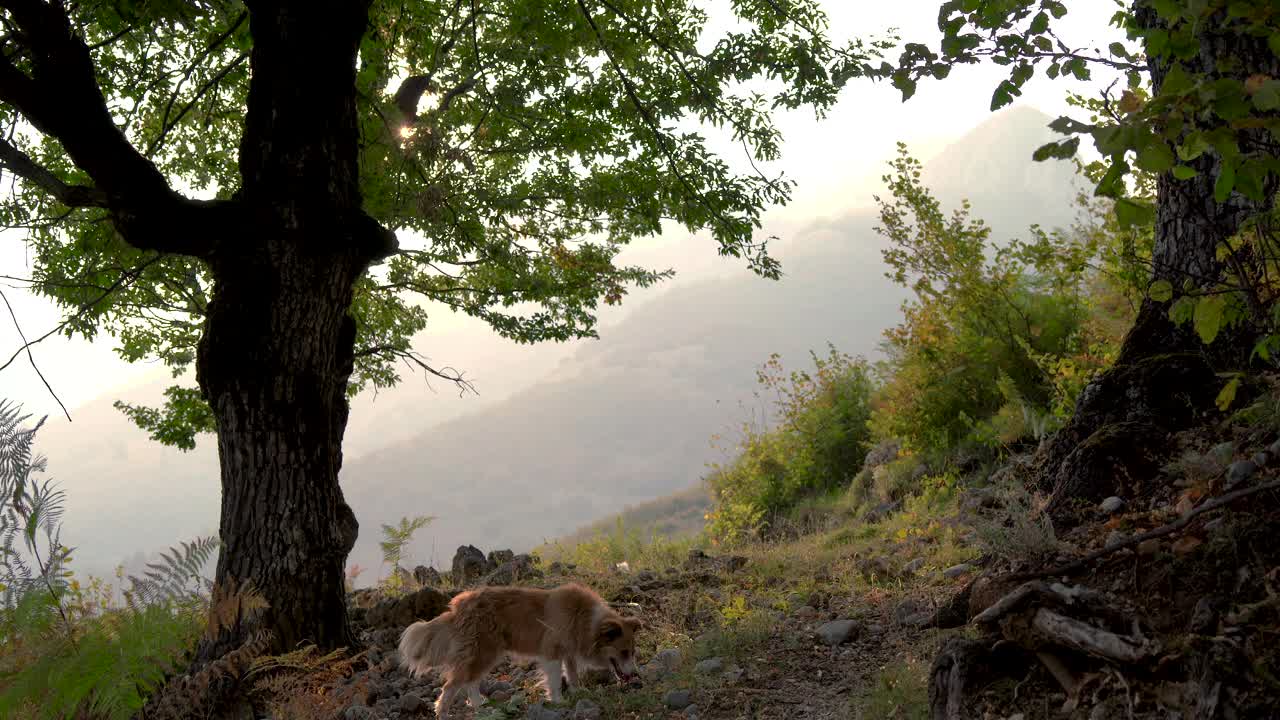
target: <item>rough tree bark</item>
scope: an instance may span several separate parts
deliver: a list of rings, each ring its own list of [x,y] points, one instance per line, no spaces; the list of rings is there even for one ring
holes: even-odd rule
[[[1220,337],[1209,352],[1189,326],[1175,326],[1168,316],[1169,302],[1144,300],[1133,327],[1126,336],[1114,366],[1095,380],[1082,393],[1071,421],[1042,448],[1037,459],[1037,483],[1052,496],[1048,510],[1060,524],[1073,524],[1079,504],[1095,502],[1109,495],[1134,493],[1155,473],[1154,452],[1168,433],[1185,427],[1209,406],[1218,389],[1214,369],[1238,368],[1252,346],[1251,328],[1242,326]],[[1255,203],[1237,193],[1221,203],[1214,201],[1214,187],[1221,159],[1211,150],[1190,163],[1200,174],[1182,182],[1165,172],[1157,180],[1157,212],[1153,253],[1153,280],[1168,280],[1178,298],[1187,279],[1200,288],[1212,286],[1222,278],[1223,262],[1216,256],[1219,245],[1237,232],[1248,218],[1271,205]],[[1189,62],[1191,72],[1242,80],[1256,73],[1278,76],[1280,65],[1265,40],[1221,31],[1215,22],[1200,24],[1201,53]],[[1150,28],[1161,22],[1146,1],[1134,3],[1137,22]],[[1152,62],[1150,68],[1154,88],[1158,91],[1168,69],[1164,63]]]
[[[215,284],[197,359],[199,383],[216,417],[223,494],[220,533],[223,544],[215,579],[220,583],[249,581],[271,604],[262,623],[275,634],[275,647],[288,649],[303,641],[329,648],[352,645],[344,598],[343,564],[356,539],[357,524],[338,483],[348,406],[345,394],[354,359],[355,324],[349,313],[355,283],[370,263],[394,249],[394,237],[362,211],[359,184],[355,73],[358,45],[368,25],[368,0],[248,2],[253,43],[246,127],[239,152],[243,185],[236,199],[244,228],[208,256]],[[201,647],[202,658],[214,657],[238,639],[230,636]]]
[[[209,264],[215,283],[197,359],[198,381],[216,416],[223,495],[217,582],[251,583],[271,606],[257,623],[237,627],[199,648],[200,659],[212,658],[256,630],[270,630],[277,650],[309,640],[326,649],[352,644],[343,591],[343,565],[356,537],[357,523],[338,486],[342,440],[348,414],[345,393],[354,358],[355,323],[348,313],[356,281],[371,263],[392,253],[396,238],[363,211],[359,186],[356,88],[357,50],[368,25],[369,0],[247,0],[253,44],[246,125],[240,148],[241,187],[231,200],[194,201],[174,191],[154,164],[138,152],[115,124],[98,83],[92,55],[61,4],[33,0],[0,0],[13,31],[6,38],[23,46],[21,68],[8,53],[0,53],[0,99],[45,135],[56,138],[93,185],[68,185],[8,141],[0,138],[0,164],[69,207],[102,207],[123,239],[136,248],[201,258]]]

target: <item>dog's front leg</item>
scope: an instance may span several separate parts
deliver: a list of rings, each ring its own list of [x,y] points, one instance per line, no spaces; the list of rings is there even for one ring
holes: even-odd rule
[[[564,659],[565,677],[568,688],[574,688],[579,687],[579,680],[577,658],[571,655]]]
[[[541,665],[549,693],[551,702],[560,702],[562,698],[561,688],[562,664],[561,660],[542,660]]]

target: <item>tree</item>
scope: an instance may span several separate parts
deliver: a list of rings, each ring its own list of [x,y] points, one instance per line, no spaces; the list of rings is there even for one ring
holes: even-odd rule
[[[1137,0],[1114,15],[1112,23],[1126,32],[1128,42],[1111,43],[1105,50],[1068,47],[1053,30],[1067,12],[1067,5],[1055,0],[954,0],[941,4],[938,24],[944,35],[937,53],[923,44],[906,44],[897,64],[880,68],[909,99],[922,78],[945,78],[955,65],[992,61],[1009,68],[1009,76],[993,91],[992,110],[1011,103],[1040,69],[1048,78],[1069,77],[1088,81],[1096,70],[1107,69],[1125,80],[1119,93],[1108,87],[1089,122],[1062,116],[1050,126],[1067,138],[1038,149],[1034,159],[1073,158],[1083,137],[1088,137],[1107,163],[1094,192],[1113,200],[1116,216],[1123,225],[1155,223],[1149,289],[1114,365],[1082,393],[1072,419],[1041,454],[1040,484],[1055,493],[1050,509],[1059,519],[1069,519],[1074,500],[1096,500],[1120,490],[1118,464],[1135,476],[1147,473],[1149,459],[1135,452],[1164,431],[1186,425],[1214,397],[1214,370],[1239,368],[1271,332],[1265,312],[1234,318],[1229,334],[1223,321],[1222,283],[1232,264],[1266,261],[1255,254],[1223,252],[1226,242],[1272,209],[1280,160],[1280,14],[1269,0],[1237,0],[1211,3],[1186,0]],[[1134,196],[1129,180],[1134,167],[1157,175],[1155,207]]]
[[[408,3],[361,0],[0,0],[0,109],[7,131],[0,143],[0,165],[17,179],[0,221],[27,231],[33,257],[32,287],[69,308],[60,331],[92,338],[102,331],[118,336],[126,359],[159,358],[179,376],[194,365],[198,388],[174,385],[163,408],[123,407],[153,438],[190,448],[198,431],[216,431],[223,493],[217,581],[252,582],[272,605],[263,620],[280,648],[308,640],[326,648],[351,644],[343,595],[343,564],[359,528],[338,484],[349,395],[398,381],[398,361],[465,383],[413,353],[409,340],[427,321],[420,297],[485,320],[501,335],[524,342],[592,336],[598,302],[617,303],[629,287],[650,285],[669,273],[614,264],[625,242],[660,232],[665,221],[712,233],[723,255],[743,257],[764,277],[780,273],[756,234],[764,208],[789,200],[791,182],[754,169],[780,152],[772,111],[806,106],[821,114],[882,45],[832,45],[816,0],[734,1],[736,28],[707,43],[708,16],[695,2],[640,0],[416,0]],[[709,149],[703,128],[720,128],[742,146],[752,169],[741,173]],[[226,636],[201,648],[206,659],[237,640]]]

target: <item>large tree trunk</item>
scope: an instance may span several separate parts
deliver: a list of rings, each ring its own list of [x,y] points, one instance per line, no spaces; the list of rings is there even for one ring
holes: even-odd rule
[[[1059,522],[1073,523],[1076,508],[1114,494],[1123,495],[1141,491],[1142,484],[1154,476],[1162,436],[1187,426],[1200,414],[1210,409],[1217,386],[1214,370],[1240,367],[1252,345],[1253,329],[1246,324],[1224,333],[1207,349],[1188,325],[1175,326],[1168,316],[1169,303],[1145,299],[1131,331],[1125,337],[1115,365],[1089,385],[1081,395],[1071,421],[1049,441],[1039,454],[1038,484],[1053,495],[1048,509]],[[1190,163],[1200,174],[1182,182],[1167,173],[1158,178],[1152,280],[1168,280],[1179,298],[1188,279],[1195,288],[1212,288],[1223,278],[1223,264],[1216,253],[1220,244],[1235,234],[1249,217],[1270,207],[1270,202],[1257,204],[1236,193],[1220,204],[1214,200],[1214,186],[1222,160],[1212,150]],[[1198,37],[1202,50],[1187,69],[1214,77],[1231,77],[1241,80],[1257,73],[1277,76],[1277,60],[1265,40],[1221,31],[1217,22],[1206,20]],[[1138,22],[1152,28],[1159,21],[1152,9],[1141,0],[1134,5]],[[1155,89],[1159,89],[1167,71],[1165,63],[1153,62],[1150,68]]]
[[[273,632],[276,650],[311,641],[325,649],[352,645],[344,594],[344,562],[356,539],[357,523],[340,490],[341,445],[349,411],[345,394],[354,356],[355,324],[349,314],[354,284],[370,263],[391,251],[395,239],[361,211],[358,181],[355,91],[356,50],[367,24],[368,0],[281,0],[248,3],[254,46],[246,128],[241,147],[242,186],[236,201],[244,209],[242,232],[210,260],[215,285],[198,356],[198,378],[216,418],[222,483],[221,550],[215,581],[224,587],[249,583],[271,606],[255,626]],[[243,639],[250,627],[234,627],[200,649],[201,659],[211,659]]]

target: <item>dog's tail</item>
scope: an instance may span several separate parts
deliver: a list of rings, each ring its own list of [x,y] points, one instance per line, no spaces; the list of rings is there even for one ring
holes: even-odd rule
[[[453,611],[447,611],[430,621],[419,621],[409,625],[401,635],[398,648],[401,664],[408,669],[412,675],[416,677],[426,673],[429,668],[443,665],[448,657],[453,638]]]

